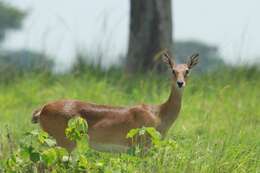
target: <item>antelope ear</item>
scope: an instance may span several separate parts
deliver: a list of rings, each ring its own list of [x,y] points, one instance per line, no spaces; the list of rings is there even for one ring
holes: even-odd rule
[[[199,60],[198,56],[199,58],[199,54],[197,53],[195,54],[194,54],[190,56],[188,61],[187,64],[189,69],[193,68],[197,63],[198,65]]]
[[[167,50],[162,53],[162,58],[165,63],[169,65],[171,69],[174,67],[174,61],[172,61],[172,60]]]

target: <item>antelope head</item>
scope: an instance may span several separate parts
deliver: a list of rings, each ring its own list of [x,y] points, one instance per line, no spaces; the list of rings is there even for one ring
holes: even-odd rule
[[[182,88],[185,87],[187,79],[189,75],[190,71],[198,62],[198,58],[199,54],[194,54],[189,57],[187,63],[183,64],[176,64],[175,59],[174,57],[172,61],[172,57],[169,54],[167,50],[163,52],[163,61],[167,64],[168,64],[171,70],[173,75],[172,74],[173,84],[175,84],[178,88]]]

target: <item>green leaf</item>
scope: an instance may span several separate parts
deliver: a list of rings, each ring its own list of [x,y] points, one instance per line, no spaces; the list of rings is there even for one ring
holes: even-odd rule
[[[155,128],[151,127],[147,128],[146,127],[146,132],[151,136],[152,140],[160,141],[159,140],[161,139],[161,135]]]
[[[59,147],[55,147],[56,155],[57,153],[58,158],[62,159],[64,156],[68,156],[69,155],[67,150],[65,148]]]
[[[80,170],[84,170],[87,169],[88,165],[88,161],[87,161],[86,157],[85,157],[82,155],[81,154],[78,160],[78,164],[77,164]]]
[[[139,129],[137,128],[135,129],[131,129],[128,133],[126,137],[127,138],[132,138],[136,135],[138,134]]]
[[[23,135],[28,136],[38,136],[39,135],[39,131],[37,130],[33,130],[29,132],[27,132]]]
[[[50,138],[46,139],[45,138],[45,143],[50,147],[54,147],[56,145],[56,141],[52,139],[48,139]]]
[[[35,163],[39,161],[40,159],[40,153],[38,152],[31,152],[30,155],[30,160]]]
[[[43,131],[41,131],[38,135],[38,140],[42,145],[45,141],[48,137],[49,137],[47,133]]]
[[[83,118],[79,117],[75,117],[77,118],[70,119],[70,121],[68,123],[68,128],[66,128],[65,133],[68,138],[73,141],[77,141],[82,139],[83,136],[87,135],[87,133],[88,127],[86,122]]]
[[[50,166],[54,164],[57,160],[57,156],[56,152],[54,148],[49,148],[51,149],[48,149],[44,151],[43,152],[41,156],[42,156],[42,159],[44,163],[48,166]]]

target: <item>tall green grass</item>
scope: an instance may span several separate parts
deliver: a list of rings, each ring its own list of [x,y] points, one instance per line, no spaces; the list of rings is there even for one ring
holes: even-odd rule
[[[179,117],[168,133],[167,138],[176,141],[178,147],[174,150],[167,150],[167,146],[159,152],[148,158],[133,158],[135,161],[123,160],[124,155],[99,153],[99,158],[107,158],[106,169],[112,172],[124,172],[123,170],[130,172],[246,172],[260,172],[260,76],[260,72],[253,68],[240,68],[225,69],[223,68],[211,73],[202,75],[191,74],[190,78],[184,92],[182,109]],[[134,76],[128,76],[119,71],[104,72],[92,70],[85,70],[83,74],[48,75],[44,74],[29,74],[7,84],[0,83],[0,159],[6,158],[10,149],[10,143],[5,136],[7,133],[7,125],[12,135],[13,144],[16,144],[21,138],[23,133],[39,127],[31,124],[31,115],[32,111],[47,102],[60,99],[76,99],[103,104],[128,106],[141,103],[154,104],[160,103],[166,100],[170,91],[170,74],[163,74],[159,75],[155,73],[143,74],[138,74]],[[139,164],[134,164],[136,160]]]

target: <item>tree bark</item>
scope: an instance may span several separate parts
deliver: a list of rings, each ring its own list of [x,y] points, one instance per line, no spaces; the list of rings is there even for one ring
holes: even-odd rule
[[[171,0],[130,0],[130,29],[128,49],[127,59],[126,63],[126,67],[127,71],[131,73],[137,71],[147,71],[152,69],[161,70],[160,66],[158,66],[154,60],[154,56],[161,50],[165,48],[172,49],[172,21]]]

